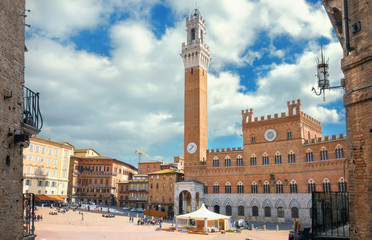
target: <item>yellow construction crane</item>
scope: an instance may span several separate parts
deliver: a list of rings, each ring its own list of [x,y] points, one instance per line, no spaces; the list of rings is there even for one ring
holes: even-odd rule
[[[139,160],[140,163],[140,159],[141,155],[146,157],[150,159],[153,159],[145,153],[141,151],[137,150],[135,150],[135,153],[138,154]]]

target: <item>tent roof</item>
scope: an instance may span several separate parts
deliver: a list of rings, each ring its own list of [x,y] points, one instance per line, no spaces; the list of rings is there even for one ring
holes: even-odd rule
[[[196,211],[182,215],[175,216],[177,217],[175,218],[184,219],[191,219],[206,220],[204,219],[211,220],[228,219],[231,217],[224,215],[215,213],[207,209],[203,203],[201,207]]]

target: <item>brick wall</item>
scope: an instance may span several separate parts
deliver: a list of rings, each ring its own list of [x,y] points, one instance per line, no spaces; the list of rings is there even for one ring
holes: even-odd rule
[[[345,18],[345,11],[342,0],[323,0],[323,3],[333,26],[339,38],[344,51],[344,57],[341,61],[341,65],[345,78],[345,84],[344,105],[346,109],[347,132],[348,138],[348,162],[350,202],[350,235],[352,240],[363,240],[372,239],[372,217],[371,213],[372,209],[372,115],[372,45],[372,23],[370,19],[372,18],[372,7],[370,2],[361,0],[351,0],[347,1],[348,9],[348,25],[351,49],[347,49],[343,28],[345,27],[343,21],[337,24],[337,18],[335,18],[335,10],[342,12],[342,19]],[[352,25],[360,23],[360,31],[353,31]],[[342,28],[338,28],[341,24]]]
[[[0,34],[1,38],[0,43],[0,142],[1,140],[0,152],[0,239],[20,239],[23,235],[23,215],[22,174],[22,148],[13,143],[13,136],[8,136],[8,133],[14,133],[14,130],[21,130],[21,126],[23,107],[23,95],[22,86],[24,79],[23,68],[24,70],[24,17],[22,16],[25,6],[24,0],[2,0],[0,3]],[[5,100],[4,96],[12,96]]]

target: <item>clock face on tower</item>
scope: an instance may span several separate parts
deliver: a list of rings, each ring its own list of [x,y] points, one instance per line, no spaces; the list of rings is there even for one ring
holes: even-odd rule
[[[266,140],[270,142],[275,140],[275,139],[277,135],[276,131],[273,129],[269,129],[265,132],[264,136]]]
[[[197,147],[196,143],[192,142],[191,142],[187,145],[186,149],[187,147],[187,152],[190,154],[192,154],[196,152],[197,148]]]

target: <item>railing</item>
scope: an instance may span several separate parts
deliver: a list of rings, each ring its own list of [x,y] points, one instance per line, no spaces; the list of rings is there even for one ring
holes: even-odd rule
[[[43,124],[43,119],[40,111],[39,104],[39,93],[35,93],[27,87],[23,86],[24,107],[23,116],[23,123],[34,128],[39,130],[42,128]]]
[[[34,235],[35,226],[34,225],[34,194],[32,193],[25,193],[27,194],[23,194],[23,205],[24,211],[23,215],[24,219],[24,230],[23,237],[27,237],[33,235]]]
[[[349,221],[349,198],[348,193],[342,193],[334,192],[330,193],[316,192],[312,192],[312,221],[313,231],[314,237],[337,237],[337,239],[349,239],[350,236],[349,231],[350,222]]]

